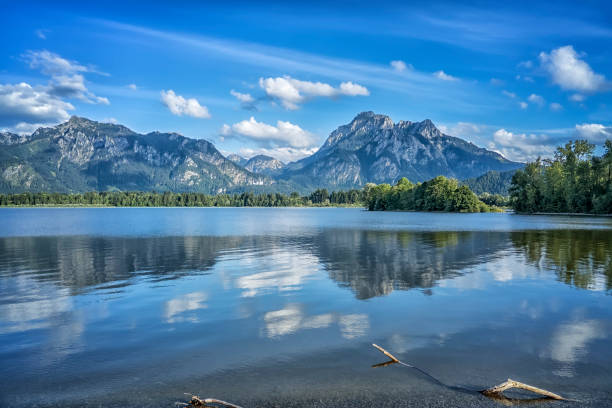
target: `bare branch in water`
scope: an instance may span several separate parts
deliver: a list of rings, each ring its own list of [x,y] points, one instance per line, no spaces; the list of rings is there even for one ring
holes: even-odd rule
[[[536,401],[541,402],[545,400],[568,400],[559,395],[546,390],[523,383],[509,379],[501,384],[478,392],[490,398],[495,399],[507,405],[514,405]],[[453,387],[443,383],[428,373],[412,365],[405,363],[398,359],[385,349],[375,344],[371,344],[379,351],[392,360],[371,366],[375,368],[383,367],[397,363],[415,369],[431,378],[437,383],[451,389],[458,390],[465,392],[477,392],[459,387]],[[532,399],[512,399],[504,396],[502,392],[513,388],[524,389],[544,396],[544,398]]]

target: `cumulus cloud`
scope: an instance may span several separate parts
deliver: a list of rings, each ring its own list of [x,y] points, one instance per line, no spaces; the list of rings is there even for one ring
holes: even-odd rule
[[[348,81],[350,82],[344,82],[340,84],[340,94],[350,96],[369,96],[369,91],[365,87],[355,83]]]
[[[510,98],[516,98],[517,95],[515,93],[507,91],[508,90],[504,90],[503,89],[502,94]]]
[[[136,84],[132,83],[126,86],[128,87],[128,88],[132,90],[137,90],[138,88],[138,86]]]
[[[573,94],[569,97],[569,101],[570,100],[574,102],[583,102],[585,99],[584,95],[576,93],[577,94]]]
[[[238,154],[243,157],[248,158],[258,155],[264,155],[276,158],[282,162],[285,163],[296,161],[314,154],[318,149],[318,147],[299,148],[287,147],[265,148],[262,147],[258,148],[248,148],[244,147],[239,150]]]
[[[94,73],[108,75],[91,67],[85,66],[75,61],[68,60],[56,54],[43,49],[42,51],[28,51],[22,55],[24,59],[32,69],[38,69],[45,75],[50,76],[47,92],[60,98],[71,98],[78,99],[85,102],[95,104],[111,104],[107,98],[97,96],[88,90],[85,84],[85,78],[83,73]]]
[[[196,118],[211,118],[209,112],[206,106],[202,106],[195,98],[185,98],[181,95],[177,95],[172,89],[167,91],[163,90],[161,92],[161,100],[168,108],[172,114],[179,116],[190,116]]]
[[[231,125],[224,124],[221,130],[221,135],[225,137],[237,136],[249,139],[258,143],[263,146],[276,147],[309,148],[314,144],[315,140],[314,136],[297,125],[283,121],[278,120],[276,126],[256,121],[254,117],[249,117],[251,118]]]
[[[236,91],[232,89],[230,92],[230,94],[240,101],[240,102],[250,104],[248,103],[253,103],[255,99],[248,93],[241,93]]]
[[[554,102],[552,103],[550,103],[549,107],[551,111],[556,111],[554,112],[560,111],[564,108],[563,107],[561,104]]]
[[[502,128],[496,131],[493,135],[493,140],[488,147],[498,152],[507,158],[512,160],[524,162],[534,160],[541,156],[548,156],[555,152],[555,141],[545,134],[539,134],[514,133]]]
[[[531,93],[533,94],[529,95],[528,100],[530,102],[536,104],[540,106],[543,106],[545,102],[544,98],[542,96],[535,94]]]
[[[528,104],[529,103],[523,101],[519,102],[519,107],[522,109],[527,109],[528,105]]]
[[[458,78],[453,76],[446,73],[442,70],[440,70],[433,73],[433,75],[437,78],[441,80],[448,81],[458,81]]]
[[[267,96],[280,101],[281,105],[287,109],[292,110],[298,109],[300,104],[312,98],[319,97],[358,96],[365,96],[369,95],[368,89],[358,84],[351,82],[342,82],[338,87],[334,87],[326,83],[297,80],[288,76],[282,77],[270,78],[260,78],[259,85],[263,89]]]
[[[576,124],[576,134],[578,138],[587,140],[594,143],[603,143],[608,139],[612,139],[612,127],[607,127],[601,124],[591,123],[593,124]]]
[[[74,106],[67,102],[63,101],[55,95],[49,93],[47,87],[33,87],[27,83],[23,82],[18,84],[10,84],[0,85],[0,125],[11,126],[15,126],[23,122],[22,127],[29,123],[33,123],[38,124],[56,122],[69,119],[69,115],[68,111],[74,110]]]
[[[34,123],[20,122],[16,124],[17,125],[1,128],[0,131],[7,132],[15,133],[19,135],[30,135],[39,128],[47,126],[45,123]]]
[[[394,60],[390,62],[390,66],[395,70],[399,72],[405,71],[408,67],[412,68],[412,66],[411,65],[407,65],[404,61],[400,60]]]
[[[540,62],[542,66],[549,74],[553,82],[558,85],[563,89],[585,92],[595,92],[601,90],[607,82],[603,75],[595,73],[592,68],[588,65],[574,49],[570,44],[553,50],[549,53],[541,52],[539,56]]]

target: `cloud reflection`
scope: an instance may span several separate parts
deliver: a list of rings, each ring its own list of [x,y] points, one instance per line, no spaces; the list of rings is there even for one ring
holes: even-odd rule
[[[202,309],[206,309],[207,305],[204,303],[208,298],[207,294],[203,292],[192,292],[170,300],[165,303],[164,312],[164,317],[167,323],[174,323],[186,321],[195,323],[199,321],[195,314],[186,314],[186,312],[191,312]]]
[[[556,375],[564,377],[574,377],[574,364],[583,358],[588,352],[588,344],[595,340],[607,338],[606,332],[601,321],[592,319],[590,320],[560,324],[552,336],[551,347],[551,358],[563,364],[560,368],[554,371]]]
[[[310,316],[306,316],[300,304],[290,304],[282,309],[265,313],[264,317],[265,325],[265,336],[269,338],[276,338],[287,335],[293,334],[300,330],[326,328],[336,323],[340,330],[341,336],[347,339],[352,339],[365,336],[370,329],[369,319],[366,314],[343,314],[328,313]]]

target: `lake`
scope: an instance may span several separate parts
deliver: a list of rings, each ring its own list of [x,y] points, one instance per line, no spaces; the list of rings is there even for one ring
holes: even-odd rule
[[[496,402],[474,392],[512,378],[580,401],[572,406],[612,406],[612,218],[495,214],[389,213],[337,208],[66,208],[16,209],[0,208],[0,405],[4,407],[48,406],[169,407],[188,398],[184,393],[219,398],[248,407],[340,407],[501,406]],[[370,345],[374,342],[438,379],[443,385],[414,369],[397,365],[371,368],[387,359]],[[562,405],[542,401],[541,406]]]

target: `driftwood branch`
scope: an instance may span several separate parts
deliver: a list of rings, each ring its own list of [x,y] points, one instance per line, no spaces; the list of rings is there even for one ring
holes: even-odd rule
[[[231,408],[243,408],[239,406],[222,400],[211,398],[202,399],[194,395],[191,399],[187,405],[189,406],[201,408],[206,407],[210,407],[219,406]]]
[[[559,395],[543,389],[526,384],[510,379],[500,384],[482,391],[480,392],[484,395],[498,395],[509,389],[515,388],[527,390],[544,396],[552,399],[559,400],[565,400],[565,398]]]
[[[390,353],[383,348],[379,346],[376,344],[372,344],[373,348],[374,347],[391,359],[394,362],[400,362],[400,360],[398,359]]]
[[[532,400],[509,399],[503,395],[503,391],[515,388],[527,390],[545,397],[537,400],[549,399],[558,400],[567,400],[567,399],[559,395],[546,390],[510,379],[509,379],[503,383],[493,387],[480,391],[479,392],[487,397],[508,402],[511,405],[523,401],[530,401]],[[428,376],[438,383],[448,388],[458,389],[461,387],[451,387],[443,383],[428,373],[412,365],[403,362],[394,356],[389,352],[383,348],[375,344],[371,345],[392,360],[374,365],[373,367],[384,367],[396,363],[413,368]],[[465,389],[461,389],[462,391],[475,392],[475,391]]]

